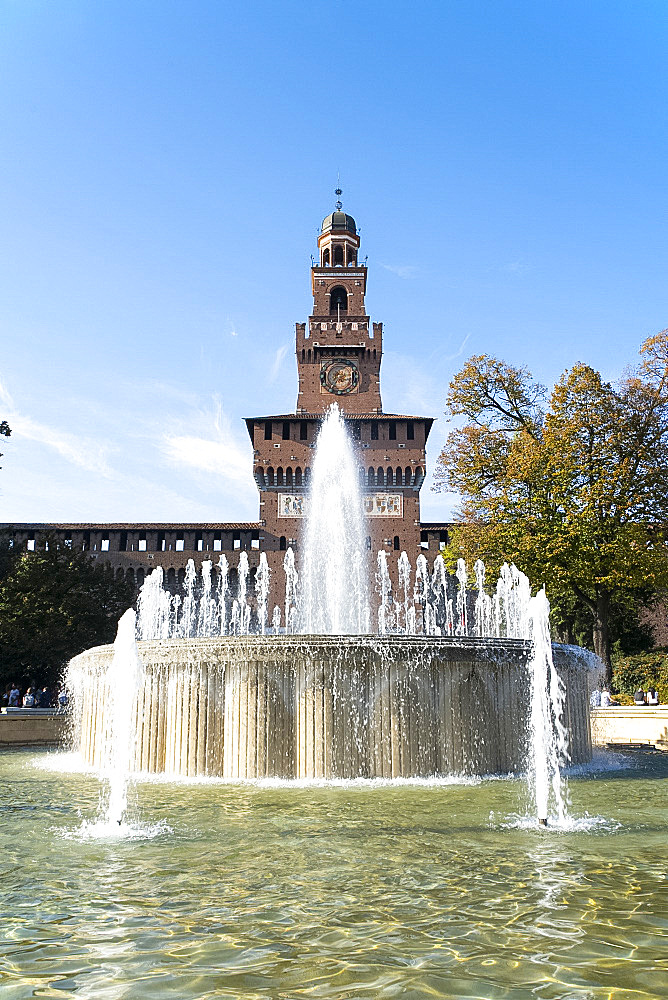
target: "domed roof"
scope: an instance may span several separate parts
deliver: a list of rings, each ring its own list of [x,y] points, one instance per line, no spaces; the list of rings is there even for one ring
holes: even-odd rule
[[[322,225],[322,233],[332,230],[344,230],[356,235],[356,224],[353,217],[341,211],[335,211],[324,219]]]

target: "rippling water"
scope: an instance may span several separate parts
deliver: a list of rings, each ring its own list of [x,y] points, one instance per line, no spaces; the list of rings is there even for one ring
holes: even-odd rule
[[[134,835],[99,838],[85,824],[95,819],[100,785],[93,775],[62,769],[70,759],[22,752],[0,754],[0,942],[0,996],[5,1000],[29,997],[90,998],[340,998],[593,998],[640,1000],[665,996],[668,898],[666,893],[668,757],[654,754],[609,758],[603,771],[571,777],[572,813],[581,818],[571,832],[541,831],[525,823],[522,783],[511,779],[452,784],[303,786],[149,782],[137,784]]]

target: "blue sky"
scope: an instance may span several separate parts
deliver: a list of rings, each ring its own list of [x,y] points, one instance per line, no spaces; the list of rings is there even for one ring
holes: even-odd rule
[[[447,430],[442,416],[448,381],[471,353],[494,353],[550,384],[575,361],[586,361],[614,380],[635,359],[640,341],[668,325],[666,212],[668,3],[442,0],[438,3],[217,3],[200,0],[0,0],[0,108],[4,172],[0,193],[0,417],[10,420],[14,435],[1,443],[0,520],[247,520],[258,516],[244,416],[293,410],[297,393],[293,324],[310,314],[309,259],[340,172],[344,206],[357,220],[370,269],[367,302],[372,319],[384,321],[383,402],[386,410],[437,415],[429,456],[432,469]],[[423,518],[449,517],[452,500],[422,488]]]

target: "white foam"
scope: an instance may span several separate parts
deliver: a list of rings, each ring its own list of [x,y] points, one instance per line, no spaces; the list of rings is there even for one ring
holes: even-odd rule
[[[75,830],[67,830],[54,828],[53,832],[65,839],[77,841],[129,841],[153,839],[160,836],[171,835],[173,831],[166,822],[160,821],[154,824],[137,823],[137,824],[128,823],[124,821],[120,823],[96,819],[91,821],[85,820]]]
[[[619,822],[602,816],[591,816],[586,813],[582,816],[564,816],[552,815],[548,817],[547,826],[539,825],[535,816],[519,815],[511,815],[505,821],[496,825],[496,829],[513,829],[530,830],[546,835],[552,833],[565,833],[614,832],[622,826]]]

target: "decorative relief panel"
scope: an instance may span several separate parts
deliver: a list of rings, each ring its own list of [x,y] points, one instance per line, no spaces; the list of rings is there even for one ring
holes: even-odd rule
[[[290,494],[278,493],[278,518],[298,518],[305,517],[307,513],[307,496],[303,494]]]
[[[403,498],[402,494],[379,493],[365,495],[363,500],[364,512],[367,516],[390,517],[403,517]]]
[[[363,511],[366,516],[377,517],[403,517],[403,494],[379,493],[368,494],[363,497]],[[301,518],[308,515],[308,494],[296,494],[278,493],[278,518]]]

